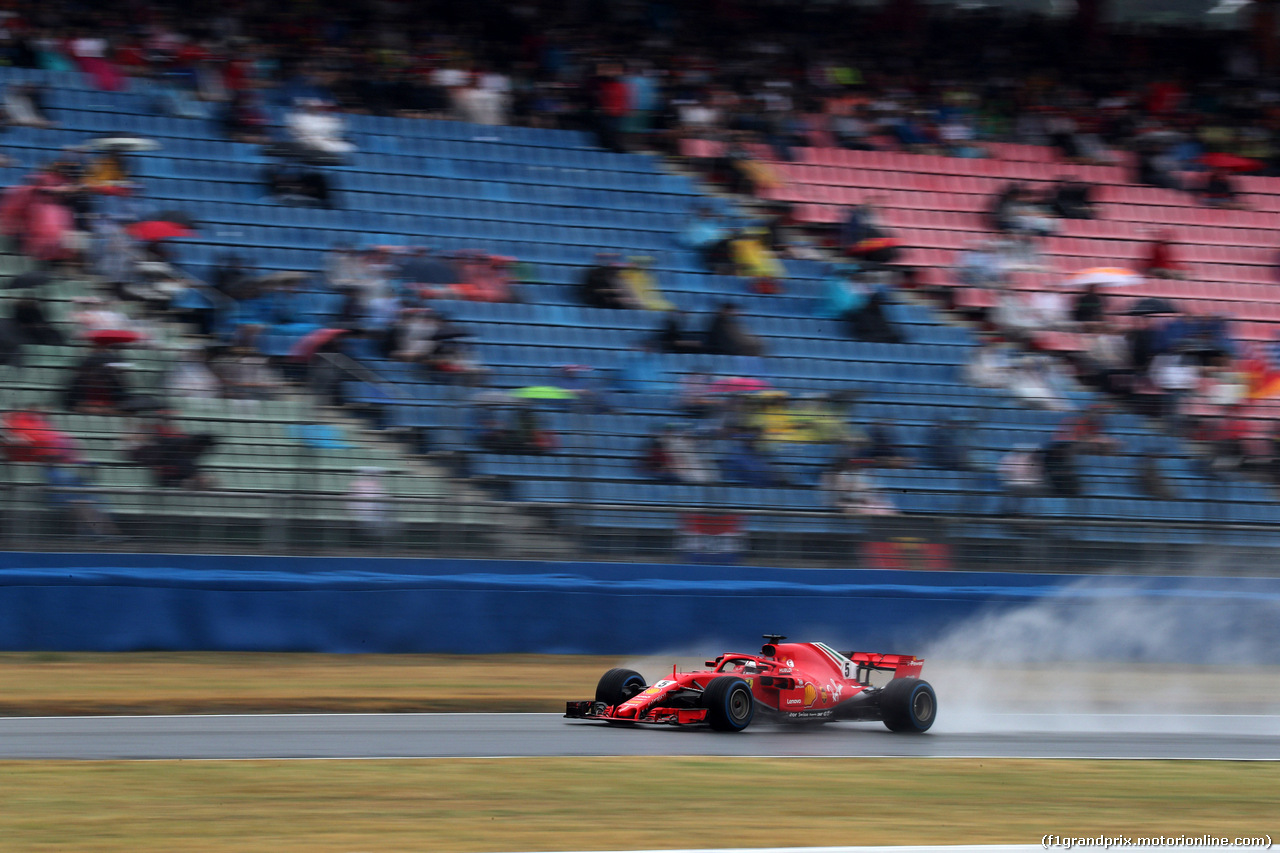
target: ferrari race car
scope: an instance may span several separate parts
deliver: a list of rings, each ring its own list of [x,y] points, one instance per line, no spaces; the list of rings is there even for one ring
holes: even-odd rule
[[[924,660],[908,655],[837,651],[822,643],[783,643],[783,635],[766,635],[760,654],[724,654],[706,662],[706,671],[676,672],[649,686],[638,672],[619,668],[608,670],[599,681],[594,701],[569,701],[565,717],[619,724],[706,724],[717,731],[742,731],[758,715],[782,722],[881,721],[893,732],[926,732],[934,722],[937,707],[936,694],[929,683],[919,678]],[[892,679],[879,688],[871,684],[872,671],[892,671]]]

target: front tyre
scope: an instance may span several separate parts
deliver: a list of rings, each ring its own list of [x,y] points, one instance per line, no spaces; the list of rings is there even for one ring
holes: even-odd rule
[[[640,674],[632,670],[621,668],[615,668],[606,672],[599,681],[596,689],[595,700],[610,706],[616,706],[623,703],[642,692],[646,687],[646,682]]]
[[[931,727],[936,717],[937,705],[936,693],[928,682],[915,678],[894,678],[878,694],[883,721],[892,732],[923,733]]]
[[[715,731],[741,731],[749,725],[754,715],[754,700],[750,685],[744,680],[737,677],[728,676],[711,679],[701,697],[701,705],[707,709],[707,722]]]

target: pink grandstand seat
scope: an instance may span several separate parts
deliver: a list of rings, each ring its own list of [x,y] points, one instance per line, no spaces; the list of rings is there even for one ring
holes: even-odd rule
[[[1084,339],[1079,335],[1067,332],[1050,331],[1036,333],[1033,337],[1033,344],[1035,348],[1045,351],[1054,352],[1079,352],[1086,348]]]
[[[684,138],[679,141],[679,153],[683,156],[693,158],[710,158],[718,156],[722,153],[724,147],[722,143],[716,141],[693,138]]]
[[[957,307],[969,309],[990,309],[996,307],[998,300],[995,293],[984,288],[964,287],[958,286],[955,291],[954,301]]]

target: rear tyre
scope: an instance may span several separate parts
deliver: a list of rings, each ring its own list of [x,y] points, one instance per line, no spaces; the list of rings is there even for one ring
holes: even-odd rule
[[[884,724],[893,732],[923,733],[931,727],[936,717],[937,705],[936,693],[928,682],[915,678],[895,678],[888,683],[878,695]]]
[[[602,702],[610,706],[616,706],[637,695],[646,688],[646,682],[640,674],[632,670],[621,668],[615,668],[606,672],[599,681],[596,689],[595,698],[597,702]]]
[[[719,731],[741,731],[749,725],[754,715],[754,698],[749,684],[741,678],[729,676],[711,679],[701,697],[701,705],[707,709],[707,720],[712,729]]]

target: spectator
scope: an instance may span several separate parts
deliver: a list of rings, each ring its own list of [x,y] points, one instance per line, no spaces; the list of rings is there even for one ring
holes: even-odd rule
[[[72,299],[73,305],[76,309],[69,317],[77,337],[88,339],[98,332],[127,332],[134,331],[134,321],[119,309],[118,303],[105,301],[101,297],[91,296],[79,296]]]
[[[663,296],[650,270],[652,259],[645,256],[633,256],[620,269],[618,275],[620,282],[625,289],[632,304],[645,310],[660,311],[671,311],[673,307]]]
[[[727,482],[756,487],[764,487],[785,485],[784,479],[778,474],[776,464],[772,459],[759,430],[749,428],[736,431],[729,438],[729,448],[721,463],[722,468]]]
[[[559,444],[556,434],[543,426],[541,416],[531,404],[525,404],[516,407],[512,421],[511,437],[517,452],[531,454],[543,454],[555,452]]]
[[[1079,452],[1109,454],[1117,452],[1120,448],[1119,440],[1105,434],[1106,425],[1107,405],[1100,403],[1095,403],[1076,415],[1066,418],[1060,425],[1054,436],[1054,440],[1071,445],[1072,449]]]
[[[375,467],[360,467],[347,488],[347,513],[354,523],[358,541],[379,546],[385,545],[395,533],[395,520],[388,493],[382,481],[383,468]]]
[[[732,135],[721,155],[714,162],[715,171],[725,182],[729,191],[738,195],[757,196],[764,190],[780,186],[780,182],[770,167],[758,160],[747,147],[748,134],[741,134]]]
[[[620,77],[620,69],[610,65],[601,68],[594,83],[595,109],[595,124],[598,142],[601,147],[611,151],[621,153],[627,150],[625,132],[627,125],[627,118],[631,111],[631,94],[626,82]]]
[[[842,320],[851,312],[857,311],[864,305],[869,293],[869,287],[860,279],[858,266],[849,265],[836,268],[823,282],[823,298],[817,309],[816,313],[819,318]]]
[[[1232,411],[1247,401],[1249,388],[1248,382],[1242,372],[1237,369],[1227,357],[1219,357],[1210,361],[1204,368],[1206,402],[1211,411],[1218,412]]]
[[[30,297],[24,297],[14,302],[12,314],[12,323],[17,343],[43,346],[61,346],[66,342],[63,334],[49,322],[39,301]]]
[[[1090,282],[1076,298],[1071,310],[1071,320],[1075,323],[1090,326],[1103,323],[1107,314],[1107,298],[1097,282]]]
[[[865,441],[860,456],[870,464],[881,467],[904,467],[910,464],[910,460],[899,445],[891,425],[877,419],[865,430]]]
[[[240,256],[233,254],[226,254],[221,256],[211,275],[211,283],[215,290],[224,295],[236,299],[244,299],[249,296],[248,287],[251,277]]]
[[[1132,391],[1134,372],[1130,362],[1127,342],[1124,336],[1113,329],[1105,327],[1088,336],[1086,349],[1080,358],[1080,374],[1083,382],[1110,394],[1127,395]]]
[[[1192,432],[1192,439],[1208,454],[1210,471],[1227,472],[1239,470],[1249,457],[1246,445],[1250,429],[1239,405],[1233,405],[1208,415],[1201,417]]]
[[[1024,185],[1015,182],[1008,185],[993,198],[990,209],[990,223],[994,230],[1015,235],[1036,236],[1047,236],[1057,232],[1059,226],[1048,214],[1047,210],[1038,204],[1032,194]]]
[[[900,257],[900,245],[898,240],[889,233],[880,213],[881,199],[876,197],[852,208],[841,227],[839,238],[841,248],[846,255],[862,262],[874,265],[885,265],[894,263]]]
[[[628,136],[645,137],[649,132],[652,115],[659,105],[658,84],[654,73],[647,63],[634,62],[630,65],[629,72],[624,79],[628,92],[628,100],[631,108],[624,131]]]
[[[0,209],[0,230],[19,241],[23,253],[37,260],[51,263],[72,262],[79,256],[74,237],[75,223],[70,203],[73,196],[81,190],[70,163],[58,162],[33,175],[26,184],[6,190]]]
[[[405,308],[400,310],[398,320],[388,331],[386,337],[389,344],[389,357],[398,360],[427,364],[442,340],[436,336],[446,331],[436,314],[429,308]]]
[[[678,241],[681,245],[698,253],[709,271],[713,272],[729,262],[729,242],[732,234],[722,223],[720,218],[710,206],[700,205],[696,210],[694,218],[688,222],[679,234]]]
[[[237,341],[229,347],[225,355],[216,361],[215,368],[221,381],[224,395],[230,400],[246,402],[268,400],[276,396],[280,389],[280,384],[268,365],[266,357],[252,347]]]
[[[142,425],[141,433],[125,441],[125,455],[134,463],[150,469],[157,485],[167,488],[183,488],[195,490],[215,488],[215,481],[201,469],[202,458],[218,444],[217,436],[210,433],[188,434],[172,421],[172,413],[160,410],[155,420]]]
[[[1154,358],[1149,369],[1148,378],[1160,396],[1158,411],[1150,412],[1153,416],[1165,418],[1175,430],[1181,428],[1184,411],[1184,401],[1200,387],[1199,364],[1181,347],[1177,350],[1162,353]]]
[[[579,288],[580,297],[584,305],[595,308],[614,309],[633,309],[639,307],[621,276],[622,266],[615,256],[603,253],[597,256],[597,264],[584,272]]]
[[[64,454],[70,442],[69,436],[57,429],[41,410],[35,407],[6,412],[0,420],[0,446],[5,460],[15,463],[33,463],[46,464],[54,462]]]
[[[223,396],[222,380],[208,367],[208,351],[203,348],[190,347],[183,350],[179,359],[170,369],[166,382],[167,390],[172,397],[180,399],[217,399]]]
[[[1005,499],[1001,513],[1012,515],[1023,514],[1027,499],[1040,494],[1044,487],[1043,462],[1041,452],[1031,444],[1021,444],[1016,446],[1001,458],[998,470],[999,479],[1005,491]]]
[[[724,302],[712,317],[704,333],[704,351],[713,355],[758,356],[763,355],[763,347],[760,340],[746,331],[742,324],[736,304],[730,302]]]
[[[425,269],[421,271],[442,274],[441,264],[454,271],[457,282],[448,287],[434,288],[423,288],[419,292],[426,296],[462,299],[481,302],[519,302],[514,289],[512,266],[514,258],[474,251],[456,252],[451,263],[435,262],[430,270]],[[662,299],[646,272],[643,281],[636,283],[638,287],[650,286],[651,290],[645,292],[646,298]],[[619,282],[627,283],[627,267],[620,267]],[[425,263],[419,262],[416,267],[424,267]]]
[[[1075,497],[1081,494],[1080,478],[1076,462],[1077,445],[1069,441],[1056,440],[1049,443],[1043,451],[1043,465],[1045,480],[1052,494],[1058,497]]]
[[[1183,279],[1187,277],[1187,269],[1175,259],[1173,248],[1173,234],[1169,229],[1154,232],[1153,238],[1148,245],[1147,252],[1139,271],[1146,276],[1169,279]]]
[[[286,161],[272,161],[263,167],[263,182],[270,196],[281,203],[302,206],[312,206],[327,209],[334,209],[335,205],[328,177],[319,170]]]
[[[866,471],[858,459],[843,455],[822,477],[821,487],[829,495],[834,507],[843,514],[866,516],[889,516],[898,514],[896,507],[883,493],[876,482]]]
[[[1152,143],[1144,143],[1137,152],[1134,183],[1166,189],[1183,190],[1182,182],[1175,173],[1175,164],[1163,145]]]
[[[316,99],[302,99],[295,109],[286,116],[286,125],[290,136],[307,162],[332,163],[341,162],[342,158],[356,150],[354,145],[343,138],[344,120],[332,110],[332,105]]]
[[[1059,177],[1048,200],[1048,208],[1055,215],[1064,219],[1086,220],[1096,218],[1092,198],[1092,186],[1078,179],[1063,177]]]
[[[1126,340],[1128,347],[1128,367],[1137,373],[1146,374],[1152,361],[1160,350],[1159,343],[1159,322],[1154,317],[1141,315],[1134,318],[1133,323],[1126,333]]]
[[[10,320],[0,318],[0,366],[10,366],[20,369],[23,365],[23,348],[24,344],[14,323]]]
[[[889,320],[885,310],[890,301],[888,287],[882,282],[878,284],[863,284],[863,297],[861,304],[846,311],[843,317],[850,335],[856,340],[885,343],[903,343],[903,338],[899,331]]]
[[[702,342],[695,331],[690,328],[688,322],[688,315],[682,311],[677,309],[665,313],[662,328],[656,333],[655,342],[660,351],[667,353],[680,354],[696,353],[702,351]]]
[[[1224,208],[1240,208],[1238,194],[1230,177],[1224,170],[1216,169],[1209,172],[1199,193],[1200,199],[1206,206]]]
[[[132,394],[116,352],[106,346],[96,346],[71,370],[70,379],[62,392],[62,406],[67,410],[88,413],[119,414],[141,408],[141,400]]]
[[[6,89],[3,106],[6,119],[11,125],[41,128],[54,127],[55,123],[49,118],[45,107],[43,87],[36,83],[20,84],[9,84]]]
[[[1162,472],[1157,455],[1153,452],[1148,451],[1143,453],[1139,460],[1135,484],[1139,493],[1151,499],[1164,501],[1176,499],[1176,494]]]
[[[1028,293],[1014,290],[1004,290],[999,295],[997,305],[991,319],[1003,334],[1014,340],[1025,341],[1032,339],[1037,333],[1063,329],[1068,325],[1069,309],[1065,295],[1057,290],[1045,290]]]
[[[753,292],[765,294],[777,293],[781,291],[780,280],[786,277],[786,270],[763,241],[767,234],[762,228],[744,229],[730,241],[730,255],[733,265],[734,274],[751,280],[750,288]]]
[[[124,160],[119,153],[108,151],[100,154],[90,163],[85,171],[82,183],[88,189],[108,193],[127,190],[135,185]]]
[[[234,89],[223,109],[221,120],[224,130],[229,138],[234,141],[251,144],[264,144],[268,141],[266,135],[267,119],[256,103],[254,97],[249,91],[242,89]]]
[[[669,482],[706,485],[716,481],[717,477],[715,470],[702,448],[698,439],[686,428],[668,424],[649,444],[642,462],[642,467],[657,478]]]
[[[1066,411],[1071,408],[1061,388],[1061,380],[1054,364],[1048,357],[1041,355],[1025,355],[1012,364],[1008,377],[1007,387],[1011,394],[1034,407],[1056,411]]]
[[[723,401],[717,391],[711,376],[701,369],[694,369],[680,379],[676,405],[677,409],[694,418],[707,417],[720,409]]]
[[[943,420],[934,424],[929,430],[924,450],[925,460],[929,466],[943,470],[958,471],[970,471],[975,470],[970,433],[971,422],[950,415]]]
[[[362,257],[352,245],[339,242],[332,247],[326,258],[325,279],[332,289],[342,292],[364,288],[365,267]]]
[[[641,472],[655,479],[665,482],[677,482],[675,471],[675,464],[667,446],[667,435],[674,430],[674,426],[668,425],[658,434],[649,437],[644,446],[638,466]]]
[[[78,456],[68,437],[60,453],[47,461],[43,468],[50,504],[55,508],[65,509],[71,516],[76,536],[88,537],[96,541],[119,541],[123,539],[119,529],[106,510],[101,497],[88,490],[90,483],[85,473],[88,467]]]
[[[506,92],[498,88],[484,86],[484,75],[473,75],[468,83],[457,88],[453,93],[454,107],[461,120],[476,124],[494,126],[508,124],[509,99]]]
[[[1005,342],[999,338],[988,337],[983,339],[970,360],[964,367],[963,374],[966,381],[976,386],[988,388],[1000,388],[1008,386],[1013,372],[1013,349]]]
[[[990,240],[970,242],[957,260],[957,278],[961,284],[972,287],[991,288],[1003,287],[1008,282],[1008,271],[1005,263],[1007,256],[1001,251],[998,242]]]

